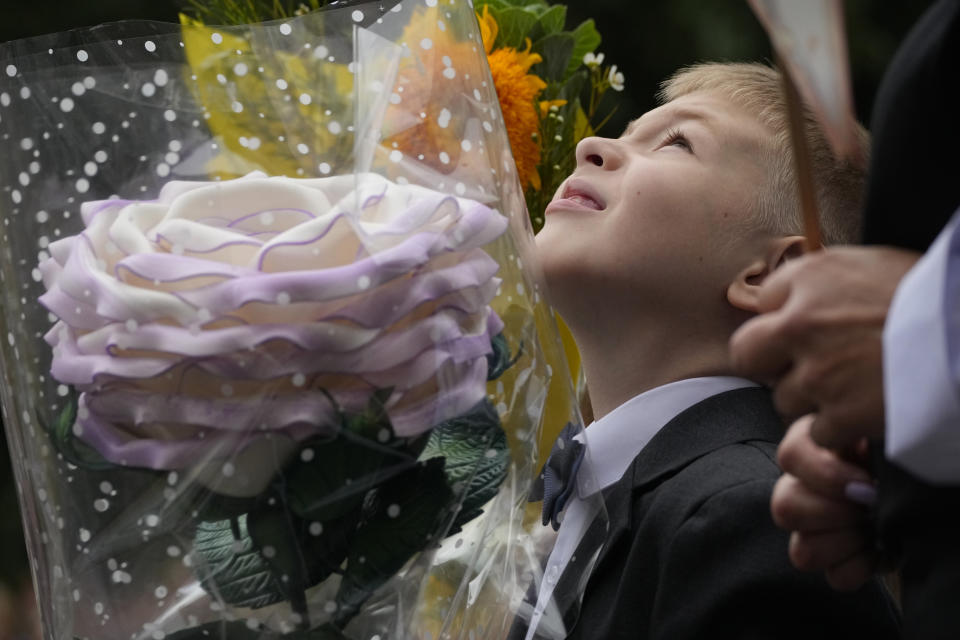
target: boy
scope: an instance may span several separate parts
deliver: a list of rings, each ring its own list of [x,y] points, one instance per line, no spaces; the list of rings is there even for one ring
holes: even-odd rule
[[[769,392],[750,381],[730,376],[727,346],[731,333],[756,311],[759,285],[779,265],[803,251],[786,113],[779,76],[773,69],[758,64],[705,64],[682,70],[664,84],[661,106],[631,123],[620,139],[585,138],[577,148],[577,167],[548,206],[537,246],[553,303],[573,331],[583,360],[596,421],[585,431],[586,451],[528,627],[513,636],[590,639],[635,638],[897,638],[898,616],[884,589],[876,581],[851,594],[834,593],[822,578],[792,570],[785,549],[787,538],[771,521],[769,495],[780,473],[774,456],[785,427],[773,408]],[[862,169],[836,161],[812,118],[806,126],[815,168],[824,240],[831,244],[856,238],[863,178]],[[601,489],[609,517],[609,532],[593,528],[577,501]],[[599,556],[585,552],[602,544]],[[584,589],[579,608],[575,595]]]

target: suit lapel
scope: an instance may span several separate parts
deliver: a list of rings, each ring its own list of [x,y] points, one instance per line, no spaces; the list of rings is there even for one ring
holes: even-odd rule
[[[630,474],[632,489],[638,490],[688,465],[696,459],[725,446],[755,440],[779,443],[785,432],[785,424],[773,406],[770,393],[766,388],[753,387],[720,393],[697,403],[681,413],[663,427],[634,460],[624,479]]]
[[[628,535],[635,520],[633,510],[635,492],[649,491],[661,481],[700,457],[724,446],[754,440],[777,442],[784,436],[785,426],[772,404],[770,393],[767,389],[754,387],[729,391],[712,396],[685,410],[665,425],[640,453],[619,481],[604,490],[604,502],[609,506],[617,505],[615,509],[608,509],[609,531],[595,566],[600,566],[607,554],[622,536]]]
[[[629,535],[636,520],[633,513],[635,492],[651,490],[661,481],[700,457],[727,445],[754,440],[778,442],[784,434],[785,426],[773,407],[769,391],[762,388],[746,388],[717,394],[692,406],[667,423],[638,455],[620,480],[603,491],[604,501],[608,506],[609,528],[602,518],[594,520],[578,546],[576,554],[580,555],[602,546],[593,568],[599,567],[621,538]],[[574,571],[569,565],[560,580],[559,592],[581,593],[576,584],[582,579],[582,568]],[[563,618],[566,629],[572,630],[578,621],[581,607],[573,603],[565,603]]]

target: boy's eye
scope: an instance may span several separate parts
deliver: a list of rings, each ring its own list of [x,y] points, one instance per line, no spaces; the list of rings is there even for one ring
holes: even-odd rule
[[[667,133],[660,145],[660,147],[677,146],[692,154],[693,149],[692,145],[680,129],[670,129]]]

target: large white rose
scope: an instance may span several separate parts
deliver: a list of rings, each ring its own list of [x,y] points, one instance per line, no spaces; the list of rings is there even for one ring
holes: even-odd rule
[[[397,435],[412,436],[467,410],[483,397],[491,339],[503,326],[488,305],[498,289],[497,263],[480,248],[504,232],[507,219],[482,204],[415,186],[400,186],[374,174],[301,180],[253,174],[230,182],[169,182],[156,201],[105,200],[82,205],[85,231],[50,245],[51,257],[40,265],[47,291],[40,300],[59,320],[46,337],[54,349],[52,376],[80,392],[77,434],[107,459],[118,464],[163,469],[179,469],[233,457],[264,438],[294,443],[337,428],[337,412],[362,410],[376,389],[393,389],[386,407]]]

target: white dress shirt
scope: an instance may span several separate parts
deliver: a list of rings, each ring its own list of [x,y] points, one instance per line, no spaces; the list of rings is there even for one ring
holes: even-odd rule
[[[884,330],[883,343],[887,457],[923,480],[937,484],[960,484],[960,212],[959,210],[921,259],[902,280],[893,299]]]
[[[634,397],[593,423],[574,439],[585,443],[586,452],[576,479],[577,486],[562,515],[562,520],[556,540],[546,566],[537,601],[532,613],[526,639],[531,640],[535,633],[548,638],[565,638],[561,614],[552,599],[554,588],[591,522],[598,514],[603,501],[589,498],[620,480],[638,454],[663,426],[686,409],[714,395],[736,389],[759,386],[752,381],[735,377],[703,377],[683,380],[652,389]],[[593,557],[582,580],[588,579]]]

